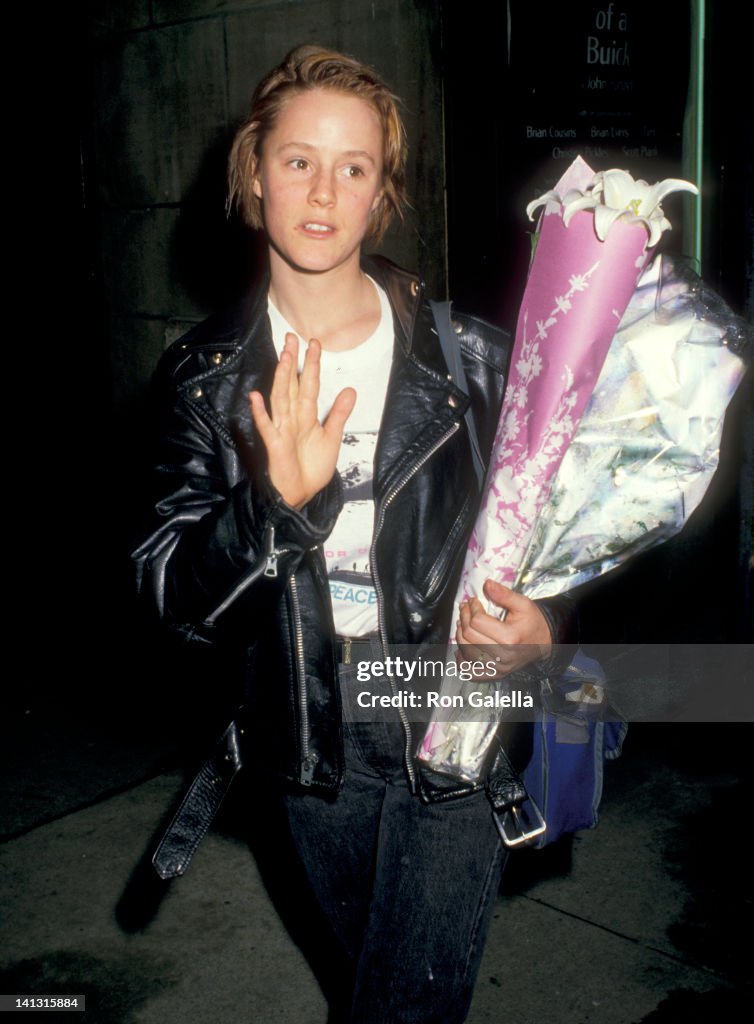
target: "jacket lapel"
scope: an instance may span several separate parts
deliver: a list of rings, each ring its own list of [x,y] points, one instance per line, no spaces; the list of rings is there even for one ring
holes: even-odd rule
[[[450,381],[431,315],[423,300],[422,287],[414,276],[392,267],[386,272],[386,262],[374,258],[366,268],[386,290],[393,310],[395,341],[391,372],[375,458],[374,493],[378,504],[415,472],[447,433],[462,419],[469,402],[469,398]]]

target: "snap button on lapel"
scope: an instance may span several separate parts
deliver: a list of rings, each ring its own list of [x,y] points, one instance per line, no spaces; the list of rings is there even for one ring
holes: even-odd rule
[[[201,398],[203,395],[203,391],[201,387],[195,387],[192,392],[192,398]]]
[[[419,286],[417,281],[412,281],[410,287],[411,292],[412,296],[416,297],[419,291]]]
[[[448,396],[448,405],[452,408],[457,408],[459,404],[458,399],[453,395]]]
[[[462,323],[457,320],[452,320],[451,321],[454,332],[458,334],[462,333],[463,327]]]
[[[213,354],[211,358],[212,363],[216,366],[222,364],[222,354],[218,352]]]

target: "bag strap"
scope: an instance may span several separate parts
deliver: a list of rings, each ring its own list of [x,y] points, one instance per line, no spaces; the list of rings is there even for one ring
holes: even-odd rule
[[[152,865],[161,879],[166,880],[184,874],[201,841],[208,830],[231,784],[241,767],[240,730],[238,722],[232,721],[185,793],[177,810],[163,833],[152,857]]]
[[[531,845],[545,833],[547,827],[546,822],[540,809],[528,791],[524,782],[513,766],[502,745],[500,745],[485,787],[493,809],[493,819],[504,843],[509,849]]]
[[[430,300],[430,305],[443,354],[453,383],[469,398],[468,384],[461,357],[460,347],[451,323],[451,302],[437,302]],[[481,489],[483,484],[486,470],[470,404],[464,415],[471,447],[474,469]]]

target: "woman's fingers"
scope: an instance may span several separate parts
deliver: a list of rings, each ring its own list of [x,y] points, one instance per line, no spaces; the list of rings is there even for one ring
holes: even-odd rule
[[[503,584],[488,578],[483,585],[485,597],[506,613],[517,614],[526,613],[532,602],[523,595]],[[500,615],[500,619],[504,619],[506,615]]]
[[[353,388],[347,386],[336,397],[329,413],[323,425],[323,429],[331,442],[336,442],[339,446],[344,430],[345,424],[355,405],[357,394]]]
[[[477,598],[471,598],[460,606],[459,613],[460,627],[466,643],[483,645],[501,641],[500,637],[491,633],[497,633],[494,627],[501,624],[486,613],[482,604]]]
[[[298,369],[299,347],[298,337],[294,334],[290,332],[286,334],[285,340],[284,353],[288,353],[290,360],[290,366],[288,370],[288,396],[291,409],[295,409],[299,393],[299,376]]]
[[[504,620],[501,624],[503,630],[498,635],[506,642],[534,645],[541,649],[541,657],[550,654],[552,638],[548,624],[541,610],[534,601],[502,584],[488,578],[484,585],[484,595],[496,605],[505,611]]]
[[[277,431],[267,411],[263,397],[259,391],[252,391],[249,395],[252,419],[268,451]]]
[[[317,339],[311,339],[307,348],[302,371],[298,385],[298,401],[300,412],[300,418],[306,426],[310,426],[317,418],[317,404],[320,387],[320,368],[321,346]]]
[[[472,601],[466,601],[459,606],[459,615],[456,625],[456,641],[463,649],[463,658],[480,659],[484,654],[484,645],[490,643],[489,639],[472,627]],[[482,644],[482,649],[478,646]]]
[[[281,354],[274,374],[272,386],[270,393],[270,405],[272,420],[277,428],[288,417],[291,407],[291,377],[295,377],[296,373],[292,372],[294,365],[291,354],[286,346]]]

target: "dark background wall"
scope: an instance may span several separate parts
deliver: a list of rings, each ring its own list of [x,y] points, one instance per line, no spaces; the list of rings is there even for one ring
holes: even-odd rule
[[[375,66],[402,100],[411,147],[407,181],[415,203],[404,224],[392,228],[383,251],[404,265],[421,268],[436,289],[444,285],[444,252],[442,117],[439,59],[439,5],[419,0],[139,0],[126,4],[102,0],[90,6],[88,58],[91,69],[89,104],[90,126],[85,149],[84,182],[88,200],[96,211],[101,248],[101,284],[111,345],[116,410],[138,399],[164,345],[239,289],[248,275],[252,241],[224,216],[225,166],[234,131],[248,110],[251,94],[260,77],[298,43],[316,42],[348,52]]]

